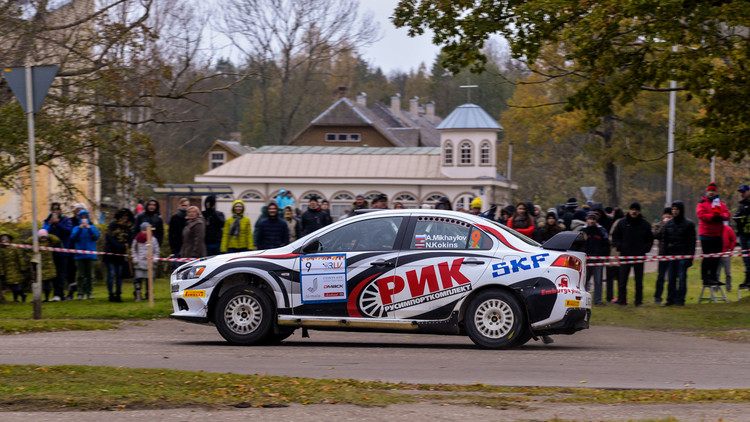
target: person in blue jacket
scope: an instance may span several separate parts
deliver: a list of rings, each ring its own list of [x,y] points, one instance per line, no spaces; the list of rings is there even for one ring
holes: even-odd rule
[[[94,268],[97,258],[97,254],[76,253],[74,258],[76,264],[78,301],[86,298],[93,299],[93,286]],[[82,210],[78,213],[79,225],[73,228],[71,238],[75,243],[76,250],[96,251],[96,242],[100,235],[99,230],[91,222],[87,210]]]

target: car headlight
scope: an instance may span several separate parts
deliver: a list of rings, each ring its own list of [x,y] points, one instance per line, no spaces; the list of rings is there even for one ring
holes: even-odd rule
[[[205,266],[193,266],[188,269],[183,271],[178,275],[178,279],[182,280],[193,279],[199,278],[202,274],[205,269]]]

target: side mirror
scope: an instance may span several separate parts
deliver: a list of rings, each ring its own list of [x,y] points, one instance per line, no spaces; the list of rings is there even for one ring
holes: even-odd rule
[[[322,246],[318,238],[314,238],[308,243],[304,246],[302,248],[302,253],[314,253],[320,251]]]

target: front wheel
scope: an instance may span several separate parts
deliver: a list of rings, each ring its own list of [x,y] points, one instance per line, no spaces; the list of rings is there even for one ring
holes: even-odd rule
[[[267,295],[254,286],[237,286],[230,289],[220,297],[215,310],[215,324],[221,336],[231,343],[241,345],[250,345],[261,344],[267,341],[272,331],[273,308]]]
[[[473,342],[482,348],[495,349],[506,348],[517,345],[518,340],[524,340],[524,315],[518,302],[512,294],[499,290],[487,290],[476,295],[469,304],[465,317],[465,326],[468,335]]]

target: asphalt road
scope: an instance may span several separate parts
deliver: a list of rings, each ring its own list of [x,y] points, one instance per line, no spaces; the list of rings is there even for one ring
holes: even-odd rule
[[[573,386],[621,388],[750,388],[750,346],[675,334],[614,327],[596,326],[571,336],[554,336],[555,343],[548,345],[532,341],[522,348],[500,351],[479,350],[467,337],[400,334],[327,332],[311,331],[310,338],[301,338],[300,330],[281,345],[258,347],[242,347],[226,344],[213,327],[168,320],[157,320],[125,324],[119,330],[42,333],[0,336],[0,363],[49,365],[62,364],[95,365],[196,370],[245,374],[260,374],[423,383],[481,383],[512,386]]]

